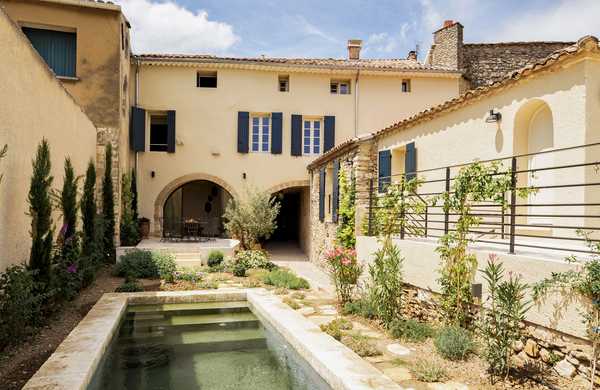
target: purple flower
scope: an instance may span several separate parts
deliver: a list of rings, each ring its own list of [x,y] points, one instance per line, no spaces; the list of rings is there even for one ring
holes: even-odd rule
[[[77,271],[77,265],[73,263],[74,264],[72,264],[67,268],[67,272],[70,273],[76,273]]]
[[[65,235],[68,228],[68,224],[64,223],[66,224],[63,224],[60,230],[59,234],[62,236],[64,236]]]

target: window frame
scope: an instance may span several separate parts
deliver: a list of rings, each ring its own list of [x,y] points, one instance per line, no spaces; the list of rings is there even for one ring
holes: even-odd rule
[[[330,80],[330,94],[335,95],[352,95],[351,80],[346,80],[332,79],[334,80]],[[346,86],[346,92],[343,92],[343,86]]]
[[[289,75],[279,75],[278,78],[278,91],[281,92],[289,92],[290,88],[290,80]],[[285,82],[285,87],[282,91],[282,82]]]
[[[324,117],[303,117],[301,130],[302,132],[302,141],[301,150],[303,156],[318,156],[323,154],[324,140]],[[315,137],[315,123],[319,123],[319,136]],[[305,133],[307,129],[305,124],[308,122],[310,123],[309,132],[308,138]],[[318,152],[315,152],[315,138],[319,138],[318,139]],[[309,141],[308,145],[309,147],[309,153],[305,152],[306,142],[307,138]]]
[[[76,28],[33,23],[21,22],[18,25],[22,33],[27,36],[28,40],[33,45],[33,44],[23,29],[38,30],[42,30],[72,35],[74,39],[74,56],[73,60],[74,64],[73,75],[66,75],[58,74],[56,70],[45,59],[35,46],[33,47],[47,65],[55,74],[58,79],[69,81],[79,81],[78,72],[79,68],[78,64],[79,42],[78,43],[79,35]]]
[[[149,112],[146,114],[148,117],[148,151],[155,153],[168,153],[168,120],[166,112]],[[158,125],[164,125],[165,133],[165,143],[155,144],[152,143],[152,126],[153,118],[159,118],[164,119],[164,123],[155,123]],[[164,147],[164,150],[152,150],[153,146],[155,147],[157,146]]]
[[[249,145],[248,149],[249,153],[271,153],[272,143],[272,115],[269,113],[250,113],[249,118]],[[258,139],[257,144],[258,150],[254,150],[254,146],[255,144],[253,139],[255,127],[254,122],[255,118],[258,120],[257,131],[258,131],[257,135]],[[265,129],[265,120],[269,120]],[[265,138],[267,147],[264,151]]]
[[[196,75],[197,77],[197,83],[196,87],[198,88],[207,89],[217,89],[218,87],[218,72],[216,71],[197,71]],[[203,78],[208,79],[214,79],[214,86],[210,85],[201,85],[201,81]]]
[[[402,79],[401,86],[401,92],[404,93],[410,93],[411,91],[411,80],[409,79]]]

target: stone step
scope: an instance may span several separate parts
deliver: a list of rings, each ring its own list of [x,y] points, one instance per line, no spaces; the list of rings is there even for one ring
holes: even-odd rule
[[[208,312],[217,309],[224,311],[238,309],[248,308],[248,301],[230,301],[228,302],[209,302],[187,303],[156,304],[154,305],[132,305],[128,307],[128,313],[159,313],[163,312],[167,313],[180,314],[202,312]]]
[[[129,335],[119,337],[121,342],[128,344],[133,343],[143,345],[146,343],[156,343],[172,345],[176,345],[183,344],[187,345],[192,344],[205,344],[226,342],[241,341],[258,340],[266,338],[261,327],[255,328],[202,330],[185,331],[172,334],[161,332],[135,332]]]
[[[150,315],[146,318],[142,317],[126,318],[121,327],[120,333],[123,335],[131,334],[134,332],[178,332],[187,330],[226,329],[255,328],[259,327],[259,321],[249,310],[243,309],[245,311],[237,312],[232,312],[205,314],[164,315]]]

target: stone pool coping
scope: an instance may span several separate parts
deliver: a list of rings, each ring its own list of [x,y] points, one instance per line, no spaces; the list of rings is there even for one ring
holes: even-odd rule
[[[346,347],[321,331],[317,326],[283,303],[280,298],[263,289],[240,289],[233,288],[214,290],[149,292],[133,293],[114,293],[104,294],[85,317],[61,344],[23,388],[27,390],[85,390],[90,383],[119,326],[128,304],[149,304],[188,303],[247,300],[251,309],[260,319],[275,328],[286,340],[334,390],[396,390],[402,388]]]

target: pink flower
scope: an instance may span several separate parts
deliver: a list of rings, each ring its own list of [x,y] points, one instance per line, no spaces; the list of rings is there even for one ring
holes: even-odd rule
[[[345,258],[341,261],[342,265],[347,266],[351,264],[351,260],[347,258]]]
[[[70,273],[76,273],[77,271],[77,266],[76,264],[72,264],[67,268],[67,272]]]

